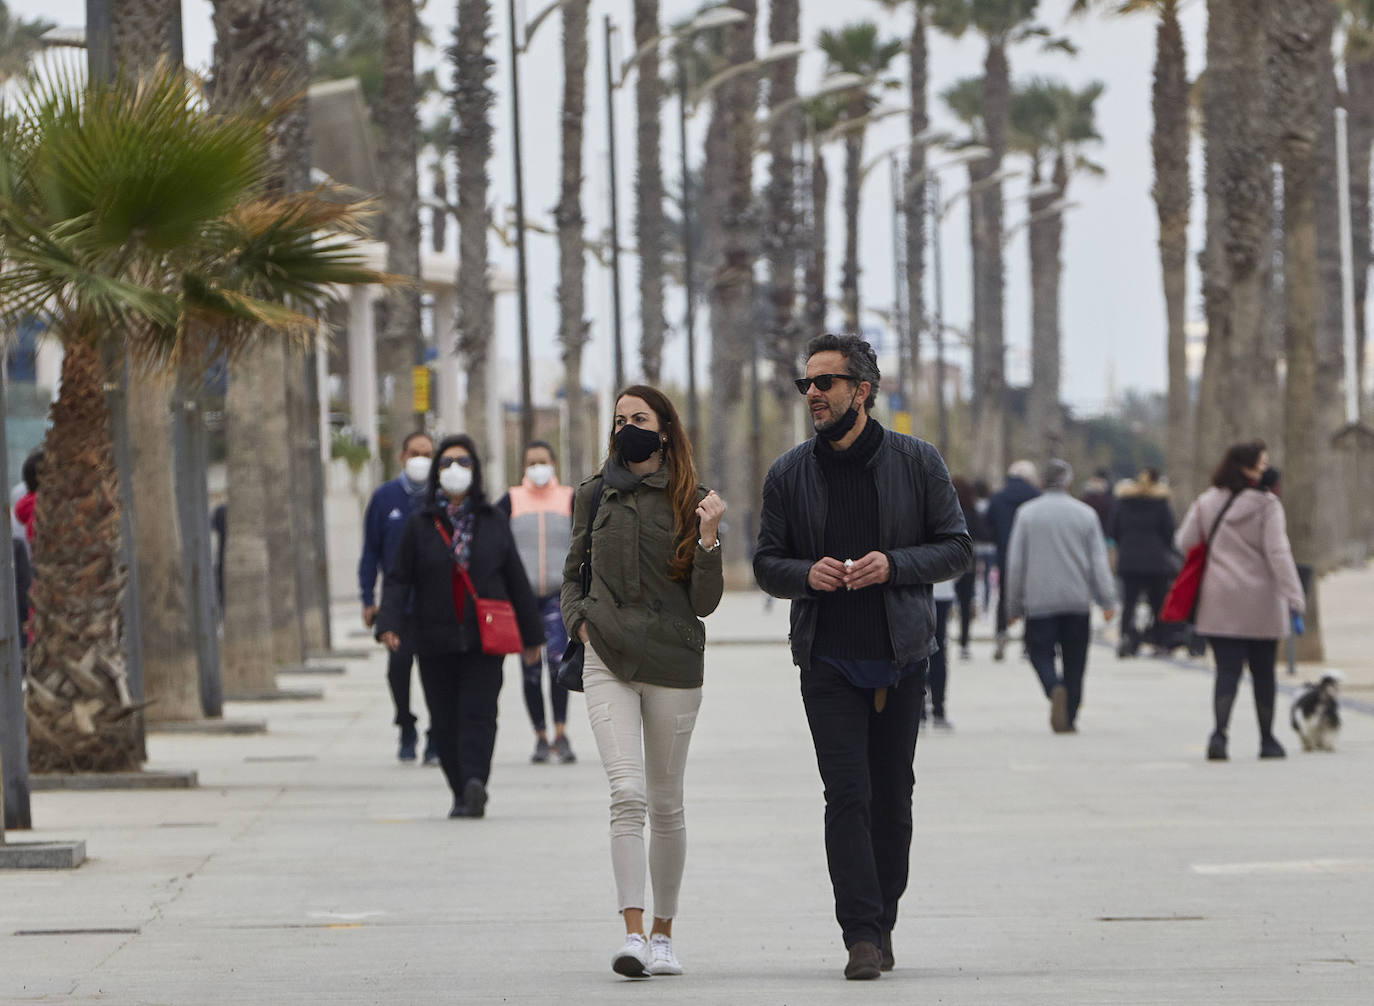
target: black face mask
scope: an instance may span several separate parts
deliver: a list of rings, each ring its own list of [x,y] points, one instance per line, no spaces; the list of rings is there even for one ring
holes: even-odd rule
[[[844,438],[854,427],[858,419],[857,402],[857,391],[847,411],[842,416],[826,427],[817,429],[817,433],[826,440],[834,442]]]
[[[643,463],[664,447],[657,432],[647,430],[627,423],[616,434],[614,440],[615,446],[621,457],[626,463]]]

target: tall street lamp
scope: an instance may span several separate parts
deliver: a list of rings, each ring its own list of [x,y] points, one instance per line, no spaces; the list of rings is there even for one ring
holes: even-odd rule
[[[700,32],[738,23],[747,19],[747,15],[735,8],[715,7],[703,12],[681,27],[646,40],[616,72],[613,41],[617,30],[608,14],[604,19],[605,53],[606,107],[610,220],[609,244],[612,288],[614,382],[617,390],[624,386],[623,355],[623,316],[621,296],[618,225],[618,197],[614,102],[615,93],[627,80],[630,72],[647,54],[664,41],[688,38]],[[689,382],[694,379],[694,351],[689,342]],[[690,390],[689,410],[695,410],[695,394]],[[693,311],[689,290],[688,311]],[[694,315],[689,324],[694,325]]]
[[[562,7],[568,0],[554,0],[525,25],[522,39],[517,21],[516,0],[508,0],[514,201],[514,239],[517,262],[517,303],[520,359],[521,409],[520,427],[522,446],[533,439],[533,410],[531,380],[532,361],[530,341],[524,204],[519,59],[528,49],[529,42],[540,25],[556,10]]]

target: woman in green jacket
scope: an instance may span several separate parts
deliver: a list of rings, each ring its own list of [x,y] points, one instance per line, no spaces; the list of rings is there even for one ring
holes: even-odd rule
[[[686,755],[701,699],[705,629],[700,619],[715,610],[724,591],[718,529],[725,505],[717,494],[698,485],[690,441],[670,400],[655,388],[639,385],[627,388],[617,399],[611,442],[601,472],[581,484],[575,496],[572,545],[565,565],[561,599],[566,628],[586,645],[584,687],[589,719],[611,788],[611,858],[627,939],[612,961],[613,970],[630,978],[683,973],[670,942],[686,852],[682,791]],[[646,869],[654,892],[654,919],[649,938],[644,935]],[[592,547],[590,589],[583,597],[581,568],[589,533]],[[592,528],[586,526],[598,486],[602,495]],[[646,857],[644,826],[647,813],[652,840]]]

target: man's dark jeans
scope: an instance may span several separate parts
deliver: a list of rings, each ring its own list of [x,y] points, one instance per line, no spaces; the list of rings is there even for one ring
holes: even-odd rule
[[[1025,643],[1030,660],[1048,697],[1056,685],[1063,684],[1067,694],[1067,719],[1070,726],[1074,724],[1081,699],[1088,647],[1091,634],[1089,613],[1026,618]],[[1063,671],[1061,678],[1055,667],[1056,647],[1062,659]]]
[[[415,657],[410,634],[404,632],[401,636],[401,644],[398,649],[389,653],[387,677],[396,712],[394,724],[401,727],[413,726],[416,722],[416,716],[412,714],[410,701],[412,674],[412,666]]]
[[[907,886],[912,829],[913,762],[925,685],[925,663],[888,691],[883,712],[874,709],[874,690],[854,687],[832,664],[816,661],[801,673],[801,689],[825,793],[825,844],[839,922],[847,949],[862,940],[881,946],[883,936],[896,925],[898,901]]]

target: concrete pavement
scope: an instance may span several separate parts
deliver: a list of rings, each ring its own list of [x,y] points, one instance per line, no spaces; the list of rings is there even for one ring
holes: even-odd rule
[[[989,643],[976,643],[974,660],[952,662],[949,709],[955,732],[922,735],[917,754],[917,829],[911,882],[896,935],[897,970],[874,983],[848,983],[823,860],[820,787],[785,644],[786,604],[766,613],[758,595],[734,594],[708,624],[709,647],[706,691],[688,771],[689,855],[676,943],[686,976],[622,983],[607,967],[620,938],[607,850],[605,785],[578,695],[569,716],[578,765],[530,765],[531,738],[514,663],[509,663],[487,820],[448,821],[449,798],[438,770],[396,763],[381,651],[348,661],[345,676],[309,682],[325,690],[321,703],[233,704],[231,715],[268,720],[264,736],[152,735],[150,767],[198,770],[199,790],[35,793],[33,838],[85,838],[91,861],[77,871],[0,874],[0,1002],[127,1003],[601,1003],[619,1001],[776,1004],[883,1003],[1363,1003],[1374,1000],[1374,717],[1350,711],[1336,754],[1304,756],[1285,725],[1288,760],[1260,763],[1249,687],[1243,689],[1232,730],[1232,763],[1205,763],[1211,684],[1206,669],[1143,658],[1118,662],[1107,645],[1093,648],[1078,736],[1053,736],[1033,672],[1020,660],[992,663]]]

